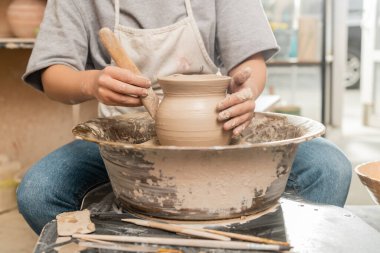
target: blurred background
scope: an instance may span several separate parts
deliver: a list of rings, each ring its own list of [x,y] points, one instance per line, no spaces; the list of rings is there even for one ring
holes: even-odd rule
[[[326,137],[335,142],[348,156],[354,167],[365,162],[379,160],[380,148],[380,1],[376,0],[261,0],[274,33],[281,48],[281,52],[268,62],[269,70],[268,80],[264,95],[278,95],[281,100],[272,107],[271,111],[301,115],[323,122],[328,127]],[[91,102],[78,106],[67,106],[49,100],[42,94],[25,85],[20,78],[24,71],[43,15],[46,0],[0,0],[0,113],[1,117],[0,132],[0,224],[1,252],[30,252],[37,238],[30,230],[17,212],[15,198],[15,190],[24,171],[42,156],[72,139],[71,128],[81,121],[96,117],[96,104]],[[352,184],[346,205],[374,205],[363,185],[359,181],[357,175],[353,173]],[[8,251],[3,241],[13,241],[16,235],[24,241],[17,246],[13,245],[12,251]]]

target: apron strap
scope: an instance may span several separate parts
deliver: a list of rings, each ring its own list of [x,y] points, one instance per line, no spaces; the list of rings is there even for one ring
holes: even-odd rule
[[[191,1],[189,0],[185,0],[185,2],[187,13],[189,17],[193,18],[193,12],[191,4]]]
[[[117,27],[119,25],[120,21],[120,4],[119,0],[114,0],[115,10],[115,22],[114,27]]]

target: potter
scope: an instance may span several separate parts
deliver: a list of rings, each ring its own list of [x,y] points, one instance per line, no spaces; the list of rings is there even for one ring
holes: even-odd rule
[[[66,104],[78,104],[93,99],[99,101],[99,115],[102,119],[102,130],[110,129],[115,116],[124,117],[133,116],[132,112],[143,111],[142,100],[151,88],[159,92],[158,78],[180,73],[215,74],[220,67],[222,74],[230,76],[233,80],[228,87],[229,96],[217,104],[218,119],[224,130],[238,135],[250,129],[256,99],[263,91],[266,78],[266,61],[279,50],[260,0],[219,0],[215,1],[189,0],[141,1],[125,0],[67,1],[49,0],[41,27],[24,77],[25,81],[46,94],[50,98]],[[147,184],[148,189],[163,189],[153,178],[163,167],[165,157],[154,155],[168,148],[183,157],[186,148],[191,151],[192,147],[160,146],[149,149],[152,153],[145,158],[138,155],[144,146],[131,144],[134,149],[127,152],[138,154],[126,162],[122,145],[110,145],[112,158],[103,160],[96,144],[84,141],[76,140],[65,145],[43,158],[29,169],[19,187],[17,193],[19,211],[38,234],[45,224],[56,217],[58,213],[78,209],[85,193],[95,186],[115,179],[121,181],[126,178],[133,181],[122,186],[130,188],[141,208],[138,197],[150,196],[138,184]],[[338,205],[343,205],[348,188],[351,169],[344,155],[328,141],[319,138],[299,145],[292,168],[288,163],[279,167],[278,173],[289,172],[292,180],[287,180],[286,176],[281,176],[281,183],[273,183],[273,189],[284,188],[297,189],[297,193],[308,200]],[[138,68],[141,74],[115,66],[99,39],[98,30],[106,26],[114,31],[121,44]],[[108,176],[104,161],[114,164],[123,161],[130,165],[137,164],[140,168],[131,172],[153,173],[143,181],[122,176],[125,171]],[[198,156],[211,155],[223,156],[224,148],[239,153],[236,144],[215,147],[193,147]],[[155,130],[146,125],[133,131],[133,136],[124,135],[123,141],[130,142],[144,134],[155,137]],[[246,171],[260,171],[258,163],[252,161],[249,155],[241,154],[239,162]],[[248,183],[235,197],[251,196],[251,190],[267,188],[269,179],[251,187]],[[183,206],[188,207],[198,201],[188,198],[183,187],[178,197],[175,211]],[[187,173],[192,173],[193,167],[199,172],[203,166],[193,155],[186,158],[193,166],[180,168]],[[246,206],[262,208],[261,201],[252,202],[248,198],[243,206],[233,207],[237,216]],[[123,123],[105,141],[111,141],[118,134],[126,134]],[[285,148],[276,155],[276,161],[282,161],[281,156],[290,161],[290,157],[282,156],[291,149]],[[168,187],[172,185],[170,175],[176,171],[174,166],[166,179]],[[198,181],[203,183],[212,181],[213,174]],[[142,207],[148,212],[153,212],[146,201]],[[117,188],[119,193],[124,197],[126,188]],[[213,197],[217,199],[224,193],[215,191]],[[239,169],[231,165],[226,174]],[[253,194],[258,195],[271,192],[263,190]],[[157,168],[151,168],[154,159],[162,159],[155,162]],[[243,95],[238,93],[247,89],[251,92]],[[198,212],[209,218],[207,212]],[[161,198],[164,207],[168,202]],[[198,192],[194,197],[203,197]],[[125,202],[131,206],[135,202]],[[187,186],[196,184],[195,180]],[[187,176],[184,172],[178,176]],[[176,191],[172,187],[169,193]],[[142,123],[146,120],[135,120]],[[101,143],[100,148],[106,149]],[[207,166],[215,169],[212,164]],[[274,162],[268,158],[268,163]],[[171,201],[170,196],[164,196]],[[335,193],[332,197],[330,191]]]

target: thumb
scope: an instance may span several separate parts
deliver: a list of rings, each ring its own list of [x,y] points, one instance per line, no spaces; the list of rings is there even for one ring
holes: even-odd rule
[[[232,79],[229,88],[231,93],[233,93],[237,91],[242,84],[244,84],[245,81],[249,79],[253,71],[251,67],[246,67],[241,70],[240,70],[232,76]]]

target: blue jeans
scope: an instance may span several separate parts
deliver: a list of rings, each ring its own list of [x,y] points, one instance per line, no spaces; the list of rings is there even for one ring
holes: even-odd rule
[[[97,145],[93,143],[76,140],[56,150],[38,162],[28,170],[17,191],[18,206],[20,212],[35,232],[39,234],[45,224],[54,219],[57,214],[68,211],[79,210],[83,198],[90,189],[109,181],[108,176]],[[286,191],[290,191],[306,200],[314,202],[343,206],[346,199],[351,179],[352,168],[350,163],[342,152],[330,142],[321,138],[300,144],[287,185]]]

